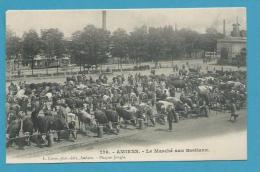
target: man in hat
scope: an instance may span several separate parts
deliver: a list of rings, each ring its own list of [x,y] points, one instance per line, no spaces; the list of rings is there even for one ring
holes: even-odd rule
[[[93,95],[93,99],[92,103],[93,107],[93,111],[97,111],[96,110],[98,107],[98,100],[97,95]]]
[[[68,112],[67,112],[65,107],[61,105],[56,105],[56,109],[57,113],[56,111],[58,117],[61,118],[63,118],[67,123],[67,116]]]
[[[167,110],[167,122],[168,120],[169,127],[168,131],[172,131],[172,125],[175,114],[175,110],[173,106],[168,106],[166,112]]]
[[[146,109],[147,108],[146,110],[147,116],[150,120],[152,124],[153,128],[154,127],[156,123],[155,122],[153,115],[152,102],[150,101],[148,101],[147,105]]]
[[[234,101],[235,100],[231,100],[231,115],[229,121],[231,121],[235,122],[237,117],[238,117],[236,105]],[[233,116],[233,121],[232,119]]]
[[[209,108],[208,107],[205,99],[200,99],[199,101],[199,105],[201,106],[199,106],[202,113],[204,111],[206,117],[208,117],[209,113],[208,115],[209,112],[208,111]]]

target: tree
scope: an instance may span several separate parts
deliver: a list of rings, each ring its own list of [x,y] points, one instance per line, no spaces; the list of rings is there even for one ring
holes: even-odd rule
[[[41,44],[40,39],[36,31],[34,30],[29,30],[29,31],[24,33],[23,35],[22,50],[23,63],[27,65],[31,63],[34,58],[40,51]]]
[[[6,34],[6,57],[7,59],[11,59],[15,58],[14,59],[18,58],[18,57],[22,52],[22,41],[20,37],[16,36],[14,32],[9,29],[7,29]]]
[[[167,57],[165,58],[170,58],[173,60],[174,57],[178,57],[184,53],[183,49],[184,41],[184,37],[181,36],[180,33],[174,30],[173,30],[172,26],[164,26],[166,27],[162,28],[163,47],[163,52],[162,50],[163,56]]]
[[[78,31],[72,34],[72,38],[70,39],[72,39],[67,45],[72,58],[72,62],[78,64],[85,63],[87,63],[83,61],[84,59],[84,54],[82,53],[84,49],[84,41],[81,36],[82,32],[80,31]]]
[[[217,40],[223,38],[224,36],[224,35],[218,32],[217,31],[217,30],[213,28],[209,28],[207,29],[205,34],[200,34],[199,39],[200,39],[198,45],[200,48],[201,49],[205,51],[215,51],[216,49],[217,44]]]
[[[198,43],[199,39],[199,34],[195,31],[188,29],[181,29],[178,33],[184,40],[183,44],[181,45],[184,49],[184,51],[187,55],[188,53],[188,57],[191,58],[192,52],[197,49],[199,49],[199,47],[197,43]]]
[[[57,58],[61,58],[63,54],[65,49],[64,48],[64,34],[60,31],[58,29],[50,28],[52,29],[41,30],[41,38],[44,54],[49,58],[56,56]]]
[[[149,60],[152,60],[156,62],[158,61],[163,53],[162,51],[163,49],[163,43],[164,41],[162,37],[162,33],[160,28],[157,28],[151,27],[148,29],[147,40],[147,53]]]
[[[216,35],[218,34],[218,32],[215,28],[211,27],[210,27],[206,29],[206,32],[207,34]]]
[[[129,57],[134,59],[137,64],[142,60],[147,59],[148,54],[147,53],[147,27],[145,26],[141,26],[143,27],[135,28],[133,32],[130,33],[129,40]]]
[[[112,45],[111,49],[111,53],[113,57],[117,57],[119,59],[119,63],[117,64],[120,64],[122,70],[122,59],[127,57],[128,55],[128,46],[129,36],[125,30],[120,28],[113,32],[111,39],[111,45]]]
[[[109,50],[110,32],[96,27],[92,25],[87,25],[82,31],[78,31],[73,34],[72,37],[71,55],[74,59],[74,61],[78,64],[85,64],[96,65],[105,62],[107,59],[109,54]]]

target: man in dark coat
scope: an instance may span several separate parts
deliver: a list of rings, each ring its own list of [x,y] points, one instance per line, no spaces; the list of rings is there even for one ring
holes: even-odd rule
[[[170,92],[170,96],[173,97],[175,97],[175,88],[173,87],[171,87],[169,91]]]
[[[238,117],[236,105],[232,100],[231,107],[231,115],[229,120],[232,121],[232,116],[233,118],[233,122],[236,121],[237,116]]]
[[[94,94],[92,103],[93,105],[93,111],[96,111],[97,107],[98,109],[98,104],[97,95],[95,95]]]
[[[168,106],[167,109],[167,119],[169,126],[169,131],[172,131],[172,126],[173,120],[176,114],[175,111],[174,107],[170,106]]]
[[[209,109],[205,99],[200,99],[199,102],[200,107],[200,111],[206,113],[204,114],[207,118],[209,115],[209,110],[207,109]]]

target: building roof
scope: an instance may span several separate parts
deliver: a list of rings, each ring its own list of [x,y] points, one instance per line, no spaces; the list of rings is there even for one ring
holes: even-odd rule
[[[63,57],[62,59],[66,60],[70,60],[71,59],[67,56]]]
[[[35,56],[34,60],[44,60],[49,59],[56,60],[57,58],[58,57],[54,56],[50,58],[48,58],[42,55],[39,54]]]
[[[217,42],[221,42],[232,43],[246,43],[247,41],[246,37],[226,37],[223,39],[218,39]]]
[[[36,60],[41,60],[45,58],[41,55],[35,55],[37,56],[33,59]]]

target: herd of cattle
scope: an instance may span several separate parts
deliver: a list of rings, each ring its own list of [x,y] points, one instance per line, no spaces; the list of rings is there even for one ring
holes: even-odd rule
[[[122,75],[114,76],[110,81],[106,75],[100,75],[95,81],[91,76],[81,75],[67,77],[65,83],[54,83],[44,82],[36,84],[32,83],[28,84],[24,82],[16,83],[11,83],[8,88],[6,104],[7,144],[8,147],[22,138],[28,144],[33,141],[41,145],[46,144],[50,145],[51,139],[51,133],[56,133],[59,141],[62,134],[67,133],[68,139],[72,134],[74,141],[77,137],[77,132],[80,131],[85,133],[98,131],[100,126],[104,128],[104,132],[118,134],[120,129],[129,125],[137,126],[138,122],[142,121],[149,126],[153,126],[159,123],[165,125],[165,118],[168,108],[174,109],[177,115],[174,122],[178,122],[181,119],[189,118],[195,114],[198,116],[208,116],[210,110],[228,110],[231,103],[235,103],[238,109],[246,105],[246,73],[243,71],[212,71],[202,72],[193,69],[187,70],[181,69],[169,75],[162,74],[157,76],[153,71],[151,75],[134,74],[126,76]]]

